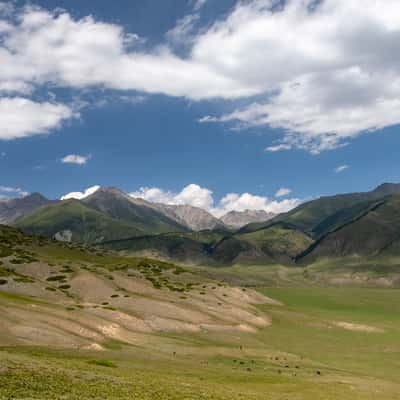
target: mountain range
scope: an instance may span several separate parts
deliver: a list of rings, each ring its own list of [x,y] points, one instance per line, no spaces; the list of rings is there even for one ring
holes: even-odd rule
[[[0,221],[14,225],[25,232],[63,240],[101,246],[107,249],[188,263],[207,265],[266,264],[312,264],[321,260],[348,257],[355,257],[359,260],[387,257],[395,257],[400,254],[400,184],[386,183],[369,192],[343,194],[322,197],[302,204],[287,213],[274,215],[261,211],[231,212],[219,219],[202,209],[186,205],[167,205],[134,198],[116,188],[102,188],[82,200],[51,201],[38,194],[19,199],[0,202]]]
[[[149,202],[140,198],[135,198],[116,188],[101,188],[89,196],[81,200],[71,199],[62,201],[58,200],[49,200],[37,193],[21,198],[0,200],[0,223],[7,224],[14,224],[28,232],[60,239],[83,242],[92,244],[114,239],[172,232],[186,232],[217,229],[227,230],[242,226],[253,221],[264,221],[274,216],[263,211],[254,212],[248,210],[243,212],[227,213],[226,220],[216,218],[207,211],[200,208],[188,205],[173,205]]]

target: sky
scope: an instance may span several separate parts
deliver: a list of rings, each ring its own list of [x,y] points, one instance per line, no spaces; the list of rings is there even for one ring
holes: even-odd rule
[[[230,210],[259,209],[282,213],[302,202],[323,195],[370,190],[381,182],[399,182],[400,66],[400,3],[396,0],[246,0],[125,0],[86,2],[72,0],[0,1],[0,197],[21,196],[31,192],[39,192],[50,198],[60,198],[73,192],[76,198],[95,186],[116,186],[129,193],[154,201],[201,206],[218,215]]]

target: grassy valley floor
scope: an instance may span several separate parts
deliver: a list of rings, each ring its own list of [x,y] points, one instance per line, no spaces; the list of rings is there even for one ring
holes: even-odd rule
[[[389,260],[385,270],[374,260],[364,268],[358,259],[343,259],[335,263],[328,260],[308,267],[258,266],[238,266],[226,268],[184,267],[149,259],[123,257],[115,253],[27,236],[16,230],[0,226],[0,399],[71,400],[129,399],[140,400],[365,400],[400,399],[400,291],[397,287],[397,259]]]
[[[71,350],[21,346],[5,346],[0,349],[0,399],[161,399],[165,400],[204,399],[377,399],[399,399],[400,387],[400,289],[340,288],[318,288],[258,288],[260,292],[280,301],[284,305],[259,305],[259,309],[272,317],[272,325],[261,329],[256,334],[216,332],[188,333],[161,333],[148,335],[147,341],[135,346],[113,341],[105,343],[103,351]]]

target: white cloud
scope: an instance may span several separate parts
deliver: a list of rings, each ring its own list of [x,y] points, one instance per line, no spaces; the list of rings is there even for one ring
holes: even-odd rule
[[[193,206],[202,208],[207,209],[211,207],[213,203],[212,191],[208,189],[200,187],[200,186],[195,184],[191,184],[183,188],[183,189],[175,198],[178,204],[189,204]]]
[[[23,197],[28,195],[30,193],[26,191],[25,191],[20,188],[16,188],[7,186],[0,186],[0,198],[5,197],[12,196]]]
[[[4,81],[0,82],[0,93],[19,93],[24,95],[28,95],[32,93],[33,90],[33,86],[25,82],[16,80],[14,81]]]
[[[175,40],[189,34],[187,56],[177,55],[167,43],[145,49],[137,44],[143,42],[136,34],[127,32],[119,25],[97,21],[92,17],[77,19],[64,11],[51,11],[33,7],[13,8],[2,6],[4,12],[0,14],[0,90],[27,93],[46,84],[75,89],[99,87],[184,97],[193,101],[216,98],[235,99],[257,95],[259,102],[241,100],[243,107],[221,116],[200,118],[200,122],[237,121],[242,125],[269,126],[285,130],[283,142],[265,149],[270,152],[298,147],[315,153],[343,146],[357,135],[400,123],[400,39],[400,2],[396,0],[377,1],[373,0],[288,0],[282,4],[274,0],[257,0],[241,1],[227,14],[207,27],[197,27],[198,12],[205,1],[192,2],[191,12],[179,21],[169,34]],[[25,118],[18,118],[16,133],[1,133],[3,139],[26,136],[51,129],[74,114],[68,106],[52,103],[35,103],[45,109],[53,106],[50,112],[34,113],[41,123],[31,129],[18,127]],[[18,100],[3,98],[0,102],[9,102],[11,114],[19,116]],[[53,120],[43,125],[42,119],[49,114]],[[13,124],[9,124],[5,131],[13,129]]]
[[[211,209],[214,201],[212,195],[212,191],[208,189],[203,188],[196,184],[190,184],[184,187],[180,193],[175,193],[157,188],[142,187],[138,191],[130,193],[131,196],[137,198],[142,198],[148,201],[168,204],[189,205],[206,209]]]
[[[199,14],[195,13],[193,14],[189,14],[178,20],[175,26],[170,30],[166,34],[167,38],[171,41],[176,44],[186,44],[190,43],[195,24],[200,18]]]
[[[214,214],[218,216],[221,216],[230,211],[262,210],[276,214],[289,211],[301,203],[301,199],[287,199],[280,201],[275,201],[263,196],[258,196],[247,193],[240,194],[230,193],[221,199],[219,206],[215,209]]]
[[[314,153],[339,147],[347,143],[349,139],[360,134],[400,123],[400,64],[397,52],[400,34],[400,3],[396,0],[382,2],[371,0],[361,2],[345,0],[326,0],[318,3],[311,0],[289,0],[279,11],[270,11],[274,1],[259,0],[240,3],[228,17],[198,38],[193,51],[195,59],[211,60],[216,68],[248,85],[254,85],[265,92],[265,99],[219,117],[207,116],[201,122],[219,122],[237,121],[249,125],[283,128],[287,132],[281,147],[272,145],[267,151],[285,150],[291,148],[304,148]],[[309,9],[314,3],[313,12]]]
[[[334,172],[339,173],[344,172],[346,170],[350,168],[350,166],[348,165],[341,165],[339,166],[334,169]]]
[[[287,199],[280,201],[271,200],[266,197],[254,195],[247,193],[240,194],[234,193],[230,193],[224,196],[219,202],[215,202],[212,191],[195,184],[191,184],[183,188],[181,192],[176,193],[157,188],[152,188],[144,187],[137,191],[129,194],[133,197],[144,199],[151,202],[158,202],[168,204],[174,204],[181,205],[185,204],[202,208],[208,211],[217,217],[220,217],[230,211],[261,210],[268,212],[279,213],[288,211],[301,203],[301,199]]]
[[[267,152],[277,152],[285,150],[289,150],[293,148],[292,147],[291,145],[282,143],[282,144],[271,146],[268,147],[264,150]]]
[[[43,134],[48,133],[50,129],[58,128],[64,120],[74,117],[75,113],[66,105],[46,102],[40,103],[23,98],[15,97],[13,98],[0,98],[0,140],[7,140],[20,138],[32,135]]]
[[[75,154],[69,154],[71,155],[67,155],[61,159],[61,162],[64,163],[69,163],[73,164],[82,165],[86,164],[91,157],[91,155],[84,156]]]
[[[87,197],[94,193],[99,189],[100,189],[100,186],[96,185],[86,189],[84,192],[72,192],[65,195],[61,197],[61,200],[73,199],[77,199],[79,200]]]
[[[17,23],[13,22],[12,27],[3,34],[3,43],[0,47],[0,81],[22,80],[29,83],[40,84],[48,83],[75,88],[83,88],[101,86],[112,89],[127,90],[134,90],[151,93],[162,93],[172,96],[181,96],[196,100],[217,97],[233,98],[256,93],[256,89],[243,84],[214,70],[211,65],[188,58],[177,57],[166,45],[160,45],[155,50],[139,51],[135,45],[138,41],[138,35],[125,32],[120,25],[98,22],[92,16],[77,20],[66,12],[52,12],[36,8],[26,7],[19,11]]]
[[[275,193],[275,197],[284,197],[288,195],[292,192],[292,190],[288,188],[281,188]]]

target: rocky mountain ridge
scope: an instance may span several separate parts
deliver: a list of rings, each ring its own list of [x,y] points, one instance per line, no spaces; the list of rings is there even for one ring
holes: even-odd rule
[[[166,225],[154,231],[161,232],[188,230],[197,231],[215,229],[238,228],[252,222],[262,222],[272,217],[272,215],[261,210],[248,210],[241,212],[230,212],[220,218],[215,217],[209,212],[201,208],[188,205],[175,205],[150,202],[140,198],[135,198],[115,187],[99,188],[95,193],[79,201],[110,217],[120,220],[128,220],[134,218],[144,232],[153,230],[152,225]],[[50,200],[38,193],[34,193],[25,197],[4,199],[0,199],[0,223],[7,224],[13,224],[20,218],[28,216],[43,206],[60,203],[60,200]]]

